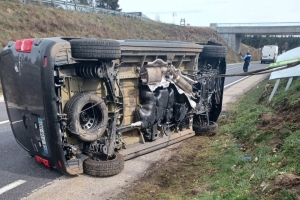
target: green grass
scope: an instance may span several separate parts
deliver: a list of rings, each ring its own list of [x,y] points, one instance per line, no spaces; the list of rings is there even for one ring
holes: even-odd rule
[[[266,97],[262,102],[258,103],[261,96],[268,97],[271,90],[265,94],[265,85],[268,83],[274,86],[274,81],[265,81],[244,96],[234,107],[225,121],[225,125],[221,126],[220,130],[220,134],[229,134],[238,139],[237,145],[233,145],[233,150],[229,153],[225,151],[220,155],[217,155],[214,159],[219,167],[224,169],[210,178],[214,180],[219,180],[220,184],[228,188],[227,179],[236,184],[233,189],[229,189],[228,194],[220,191],[213,195],[218,195],[226,199],[273,199],[265,193],[261,192],[260,183],[265,182],[271,183],[269,189],[272,189],[273,180],[278,174],[278,172],[295,173],[300,173],[299,163],[300,157],[300,131],[296,131],[294,126],[298,127],[298,120],[294,121],[289,115],[294,112],[298,112],[292,108],[299,103],[300,80],[295,78],[294,82],[288,91],[284,91],[287,80],[282,82],[275,96],[271,103],[272,106],[266,106]],[[237,169],[233,172],[229,173],[228,166],[233,165],[238,156],[251,156],[252,162],[235,162]],[[263,116],[269,116],[273,116],[269,124],[262,125]],[[234,182],[232,176],[239,176],[239,181]],[[295,196],[295,194],[283,188],[282,191],[289,192],[290,196]],[[238,146],[243,146],[243,151],[237,151]],[[280,110],[283,108],[288,109],[288,113]],[[284,192],[279,191],[279,199],[283,194]],[[254,177],[250,182],[249,178],[254,173]],[[253,162],[256,157],[258,158],[258,162]],[[244,193],[238,191],[249,191]],[[276,127],[273,125],[273,119]],[[226,162],[221,162],[226,159]]]

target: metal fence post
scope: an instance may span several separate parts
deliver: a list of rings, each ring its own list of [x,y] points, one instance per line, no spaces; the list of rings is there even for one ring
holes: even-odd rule
[[[274,87],[269,98],[268,102],[270,102],[272,99],[279,85],[280,81],[280,79],[277,79]]]
[[[293,80],[292,76],[291,79],[290,77],[286,86],[285,90],[286,92],[289,88]]]

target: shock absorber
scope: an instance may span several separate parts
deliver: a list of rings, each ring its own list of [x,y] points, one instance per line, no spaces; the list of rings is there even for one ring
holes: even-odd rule
[[[103,78],[103,73],[104,71],[102,66],[101,65],[89,64],[81,64],[77,66],[76,65],[75,71],[77,76],[84,78],[94,79],[95,78]]]

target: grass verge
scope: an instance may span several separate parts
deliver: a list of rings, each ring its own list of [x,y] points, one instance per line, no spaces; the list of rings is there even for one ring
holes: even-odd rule
[[[297,112],[300,105],[299,91],[300,87],[300,79],[295,79],[288,92],[284,92],[285,84],[281,84],[277,93],[271,103],[267,105],[267,100],[274,85],[274,81],[264,81],[246,94],[237,102],[227,114],[219,119],[220,130],[214,137],[195,137],[183,143],[171,160],[154,170],[129,190],[128,199],[212,199],[260,199],[281,199],[298,200],[300,196],[300,162],[300,124],[298,123],[300,116]],[[285,181],[289,174],[294,176],[293,180]]]

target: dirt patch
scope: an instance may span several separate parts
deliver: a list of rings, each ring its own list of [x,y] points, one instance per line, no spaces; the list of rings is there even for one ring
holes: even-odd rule
[[[171,199],[179,196],[183,196],[191,198],[205,191],[209,188],[210,184],[209,181],[199,186],[199,179],[203,174],[214,173],[218,170],[213,170],[209,173],[206,169],[199,167],[206,163],[208,158],[209,158],[211,151],[208,145],[210,143],[215,139],[215,136],[210,137],[200,136],[189,139],[181,144],[168,162],[158,166],[151,166],[147,171],[147,176],[145,176],[139,181],[135,185],[131,185],[127,190],[127,194],[126,199]]]
[[[210,188],[210,183],[205,183],[202,185],[198,186],[190,191],[191,195],[195,196],[206,191],[208,191],[209,186]]]
[[[277,105],[271,106],[275,111],[276,109],[276,113],[264,113],[260,114],[258,118],[259,122],[258,127],[259,129],[264,130],[277,131],[282,129],[284,125],[285,124],[287,124],[292,123],[293,125],[288,127],[293,131],[299,130],[300,126],[300,123],[298,123],[300,120],[300,112],[296,112],[300,109],[300,102],[292,106],[288,104],[288,98],[285,98],[282,103],[281,103]]]
[[[290,191],[295,192],[295,193],[300,191],[300,176],[295,174],[287,174],[283,175],[280,175],[275,178],[275,187],[268,192],[268,193],[272,199],[279,199],[281,198],[277,196],[279,196],[281,191],[284,190],[288,189]],[[299,200],[300,199],[300,195],[296,198]],[[288,199],[287,197],[286,199]]]
[[[278,115],[279,114],[267,113],[262,113],[258,116],[258,120],[259,122],[257,126],[258,130],[266,131],[270,131],[277,132],[282,129],[282,121],[284,120],[284,116]]]
[[[300,184],[300,176],[295,174],[287,174],[283,175],[280,175],[276,177],[275,181],[275,185],[281,187],[289,187],[293,186],[298,185]]]

